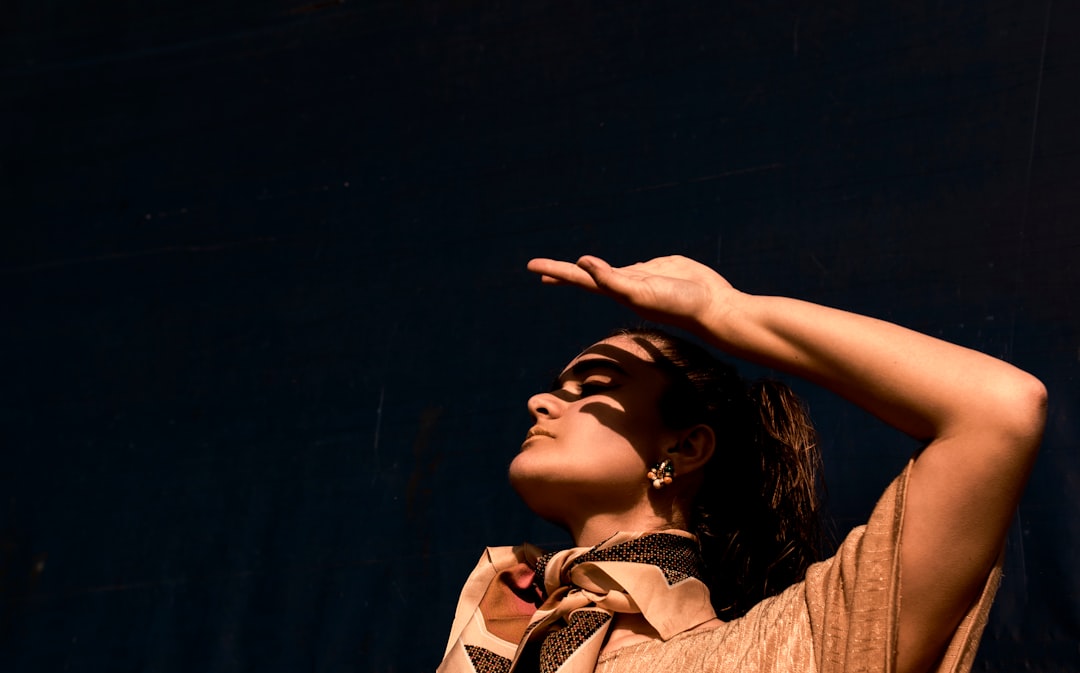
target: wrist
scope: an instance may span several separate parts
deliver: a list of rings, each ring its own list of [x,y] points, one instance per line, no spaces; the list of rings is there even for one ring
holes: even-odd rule
[[[741,349],[738,344],[743,341],[743,334],[759,321],[760,297],[740,291],[729,286],[713,291],[709,307],[696,317],[691,331],[723,350]]]

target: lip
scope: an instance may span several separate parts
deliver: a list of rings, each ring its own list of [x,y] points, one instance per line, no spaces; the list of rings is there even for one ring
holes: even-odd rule
[[[543,437],[554,438],[555,436],[551,432],[544,429],[539,426],[533,426],[527,433],[523,445],[529,442],[536,437]]]
[[[534,426],[527,432],[526,439],[531,438],[535,436],[542,436],[554,438],[553,434],[539,426]]]

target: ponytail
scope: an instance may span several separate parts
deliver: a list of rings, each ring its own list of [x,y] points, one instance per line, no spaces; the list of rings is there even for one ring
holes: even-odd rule
[[[803,579],[807,567],[824,556],[819,491],[824,488],[816,433],[803,403],[787,385],[773,380],[759,380],[747,386],[731,366],[718,360],[701,347],[658,330],[636,329],[619,332],[647,348],[669,379],[669,387],[661,398],[660,413],[669,427],[682,428],[701,423],[711,426],[717,439],[715,453],[704,469],[704,481],[693,499],[688,527],[699,539],[715,612],[724,621],[739,617],[757,603]]]

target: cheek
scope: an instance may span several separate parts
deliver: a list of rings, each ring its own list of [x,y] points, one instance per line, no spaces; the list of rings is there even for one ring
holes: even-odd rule
[[[593,440],[608,443],[632,446],[644,455],[652,456],[657,445],[663,443],[668,432],[661,420],[654,404],[649,401],[643,402],[636,399],[624,400],[621,406],[596,406],[590,409],[593,425],[586,430]]]

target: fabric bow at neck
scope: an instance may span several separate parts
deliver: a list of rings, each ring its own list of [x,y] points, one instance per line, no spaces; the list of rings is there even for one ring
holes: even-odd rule
[[[664,640],[716,617],[704,582],[696,538],[680,530],[659,533],[619,533],[593,548],[575,548],[543,556],[532,546],[487,548],[462,591],[448,645],[439,673],[505,673],[538,670],[542,673],[591,673],[616,613],[640,613]]]

